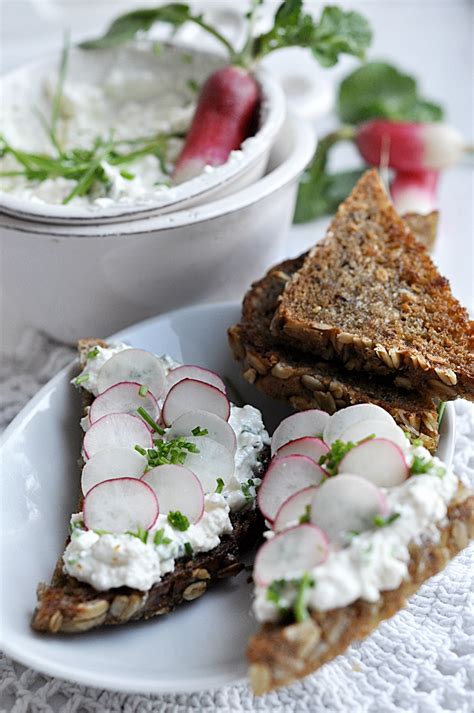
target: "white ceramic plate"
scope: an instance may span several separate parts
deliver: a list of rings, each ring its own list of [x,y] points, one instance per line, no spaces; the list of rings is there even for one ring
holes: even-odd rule
[[[37,635],[28,625],[35,605],[35,590],[39,581],[48,581],[67,534],[69,517],[79,495],[79,475],[76,462],[80,448],[79,418],[81,413],[80,398],[68,382],[78,368],[72,364],[51,380],[7,428],[2,439],[2,459],[0,521],[0,557],[2,572],[0,612],[1,622],[1,646],[6,653],[24,664],[51,675],[85,684],[119,691],[148,693],[197,691],[240,681],[246,674],[245,648],[249,637],[257,628],[250,612],[252,590],[245,573],[213,589],[201,599],[179,608],[169,616],[121,627],[114,627],[73,637]],[[236,302],[192,307],[148,320],[121,332],[113,337],[157,353],[168,353],[185,362],[201,364],[231,379],[245,400],[261,409],[270,432],[290,410],[265,397],[243,381],[227,345],[226,328],[238,320],[240,309]],[[454,444],[454,408],[449,404],[444,417],[439,455],[446,461],[451,461]]]

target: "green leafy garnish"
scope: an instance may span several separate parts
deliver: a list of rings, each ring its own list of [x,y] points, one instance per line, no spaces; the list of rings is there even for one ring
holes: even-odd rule
[[[266,599],[271,602],[275,604],[279,608],[281,608],[280,600],[288,583],[284,578],[279,580],[275,580],[271,583],[267,589],[266,595]]]
[[[429,471],[433,471],[433,474],[439,477],[443,477],[445,475],[446,471],[445,467],[441,465],[435,465],[430,457],[426,458],[422,456],[415,455],[413,459],[412,465],[410,467],[410,475],[416,475],[425,474]]]
[[[373,525],[379,528],[384,527],[392,523],[400,517],[400,512],[395,512],[384,518],[382,515],[375,515],[373,518]]]
[[[157,424],[149,413],[142,407],[137,408],[137,412],[142,418],[152,429],[154,431],[160,435],[164,435],[165,431]]]
[[[357,69],[345,78],[340,86],[338,96],[338,113],[341,120],[348,123],[357,124],[372,118],[383,117],[391,120],[417,122],[435,122],[443,119],[443,111],[441,106],[426,100],[420,96],[416,79],[402,72],[395,67],[383,62],[370,62]]]
[[[295,620],[298,622],[302,622],[308,617],[307,600],[307,594],[309,589],[313,587],[315,583],[313,578],[307,573],[305,573],[298,584],[297,594],[293,609]]]
[[[438,406],[437,410],[437,414],[438,429],[441,425],[441,423],[445,412],[446,406],[446,402],[441,401]]]
[[[250,489],[254,484],[254,483],[253,479],[248,479],[248,481],[246,482],[241,483],[241,488],[243,493],[245,497],[245,500],[249,502],[249,501],[253,500],[253,496],[251,492],[250,493]]]
[[[221,478],[217,478],[216,483],[217,481],[217,485],[215,491],[217,493],[221,494],[225,485],[224,480]]]
[[[161,545],[166,545],[171,543],[171,539],[167,537],[164,536],[164,530],[162,527],[160,530],[156,531],[156,532],[153,539],[153,543],[158,546]]]
[[[88,360],[93,359],[97,357],[99,353],[99,349],[98,346],[96,346],[87,353],[87,357],[86,357]]]
[[[192,555],[193,557],[193,549],[190,543],[189,542],[185,542],[184,544],[184,548],[187,555],[191,557]]]
[[[154,440],[154,448],[146,450],[142,455],[146,455],[148,461],[148,465],[151,469],[160,465],[175,464],[182,465],[185,461],[188,453],[198,453],[200,452],[196,445],[187,441],[185,437],[178,437],[169,441],[158,439]]]
[[[179,511],[175,511],[173,512],[169,512],[167,518],[169,524],[180,531],[185,531],[189,528],[190,524],[188,518]]]
[[[145,385],[141,385],[139,389],[139,396],[144,397],[148,394],[149,389]]]
[[[74,381],[75,385],[79,386],[80,385],[83,383],[87,382],[89,380],[90,376],[88,373],[86,373],[78,376]]]
[[[208,434],[208,429],[202,429],[198,426],[191,430],[193,436],[198,437],[203,436],[207,436]]]
[[[92,531],[96,532],[94,533],[100,536],[110,534],[112,534],[111,531],[104,530],[100,529],[96,529]],[[131,533],[126,533],[129,534],[133,534]]]
[[[305,512],[299,519],[299,524],[309,523],[310,522],[311,512],[311,506],[312,505],[308,504],[305,507]]]
[[[144,529],[139,527],[137,531],[126,531],[126,534],[130,535],[139,539],[144,543],[146,543],[148,539],[148,531]]]
[[[344,442],[340,440],[336,440],[331,446],[330,451],[319,458],[319,465],[324,466],[329,476],[335,476],[337,473],[339,465],[343,457],[353,448],[358,444],[351,442]]]

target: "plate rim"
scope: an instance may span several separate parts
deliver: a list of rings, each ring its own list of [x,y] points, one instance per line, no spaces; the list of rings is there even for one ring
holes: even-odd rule
[[[95,687],[99,689],[132,694],[173,694],[215,690],[223,686],[245,684],[247,680],[242,671],[246,666],[245,661],[236,675],[228,672],[198,678],[182,679],[173,684],[173,680],[162,681],[149,679],[143,682],[135,677],[118,674],[113,675],[102,672],[95,673],[92,671],[84,673],[73,668],[68,664],[54,663],[49,666],[49,660],[31,653],[19,642],[10,644],[0,625],[0,646],[4,653],[19,662],[44,674],[82,685]],[[0,435],[0,450],[8,444],[8,440],[34,416],[30,416],[31,411],[57,383],[68,377],[73,365],[77,363],[76,356],[47,382],[25,405]],[[219,311],[232,309],[240,310],[240,301],[231,300],[221,302],[200,304],[182,307],[178,309],[150,317],[130,325],[106,338],[108,340],[126,340],[128,333],[151,325],[164,319],[168,319],[184,313],[192,314],[198,312],[213,310]],[[446,402],[446,413],[448,417],[445,421],[448,462],[452,463],[455,445],[456,423],[454,402]]]

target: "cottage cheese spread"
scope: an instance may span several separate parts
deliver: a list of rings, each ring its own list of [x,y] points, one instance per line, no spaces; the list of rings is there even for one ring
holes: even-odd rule
[[[339,549],[332,547],[327,561],[313,569],[311,574],[315,584],[308,592],[308,607],[318,611],[325,611],[338,607],[344,607],[360,598],[371,603],[377,601],[381,591],[397,589],[408,574],[409,552],[408,548],[409,542],[438,538],[437,524],[442,523],[447,513],[447,507],[456,492],[459,483],[458,478],[435,457],[431,456],[425,448],[419,446],[408,449],[407,461],[410,466],[416,456],[432,462],[426,474],[412,476],[399,486],[383,489],[390,506],[390,511],[400,513],[400,517],[389,525],[354,536],[346,547]],[[257,585],[254,612],[259,621],[276,621],[279,617],[277,605],[267,599],[267,588]],[[295,601],[296,588],[289,583],[279,604],[290,607]],[[288,580],[302,576],[303,572],[288,572]]]
[[[87,582],[100,591],[114,587],[127,586],[145,591],[174,568],[176,559],[185,554],[185,543],[189,543],[194,552],[207,552],[219,544],[221,536],[230,533],[233,529],[228,513],[241,509],[254,499],[260,479],[254,475],[258,467],[258,458],[262,451],[270,442],[259,411],[250,405],[239,407],[232,404],[229,422],[236,435],[235,473],[220,493],[205,494],[205,511],[200,521],[182,532],[170,526],[165,515],[160,515],[152,529],[148,531],[146,544],[133,535],[121,534],[99,534],[82,527],[82,513],[73,514],[71,521],[72,536],[63,557],[65,571],[79,580]],[[97,396],[97,375],[102,365],[115,354],[130,347],[122,342],[105,348],[96,347],[92,358],[88,359],[79,377],[87,375],[87,380],[80,383],[81,387]],[[166,373],[180,364],[167,355],[160,356]],[[154,545],[155,533],[163,529],[163,538],[171,540],[168,544]],[[89,427],[87,415],[81,422],[85,431]]]

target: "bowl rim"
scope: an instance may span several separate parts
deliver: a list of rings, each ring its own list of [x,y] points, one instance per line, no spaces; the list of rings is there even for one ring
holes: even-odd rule
[[[286,113],[286,96],[278,79],[264,67],[259,66],[254,73],[262,91],[262,98],[265,109],[262,124],[254,136],[248,138],[249,143],[243,148],[243,157],[235,161],[228,161],[211,172],[201,174],[195,178],[173,187],[173,193],[179,197],[166,202],[166,193],[161,194],[165,197],[165,202],[157,200],[140,203],[117,204],[103,208],[97,207],[93,208],[49,203],[38,203],[0,190],[0,210],[12,216],[26,220],[67,225],[71,223],[82,225],[118,222],[122,220],[139,220],[146,217],[172,211],[174,205],[178,210],[180,204],[203,197],[207,193],[233,183],[263,157],[266,151],[272,146],[279,131],[284,122]],[[55,67],[61,52],[48,53],[32,61],[21,65],[0,75],[0,87],[6,82],[14,82],[15,78],[32,74],[40,69]],[[176,42],[165,41],[160,43],[167,51],[190,54],[216,61],[221,60],[225,67],[225,58],[219,53]],[[153,44],[153,40],[143,40],[113,48],[93,50],[97,58],[105,53],[119,50],[129,53],[146,53]],[[80,54],[85,51],[76,45],[70,51]]]
[[[5,213],[0,213],[0,227],[20,233],[33,234],[39,238],[82,238],[86,239],[103,238],[129,237],[179,229],[184,227],[218,219],[225,215],[230,215],[261,200],[285,186],[301,174],[313,156],[317,143],[316,131],[310,122],[291,115],[286,121],[282,129],[279,140],[289,131],[294,144],[290,154],[274,169],[252,184],[234,193],[211,202],[196,206],[146,218],[112,223],[98,223],[94,225],[73,225],[52,224],[23,220]]]

